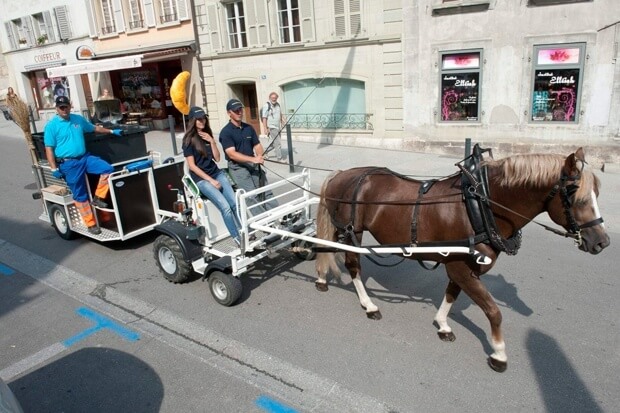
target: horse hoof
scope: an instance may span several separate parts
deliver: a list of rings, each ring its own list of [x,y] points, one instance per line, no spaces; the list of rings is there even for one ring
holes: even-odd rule
[[[382,315],[378,309],[377,311],[369,312],[366,313],[369,319],[378,320],[382,319]]]
[[[490,356],[487,360],[489,365],[494,371],[499,372],[501,373],[506,371],[507,367],[507,362],[505,361],[501,361],[494,359]]]
[[[445,342],[451,342],[455,341],[456,337],[454,333],[452,332],[438,332],[438,335],[441,340]]]
[[[323,292],[324,292],[328,291],[328,287],[326,283],[323,283],[315,282],[315,287],[318,291]]]

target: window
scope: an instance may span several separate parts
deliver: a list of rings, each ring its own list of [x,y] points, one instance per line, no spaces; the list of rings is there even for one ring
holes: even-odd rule
[[[15,40],[11,42],[14,48],[18,48],[29,47],[35,45],[35,39],[32,24],[32,19],[28,16],[13,20],[9,24],[8,22],[6,26],[9,37],[13,35]]]
[[[176,0],[160,0],[160,19],[161,23],[165,23],[174,22],[178,21],[177,5]]]
[[[441,82],[440,104],[441,110],[440,118],[442,122],[475,122],[479,121],[479,104],[481,51],[465,51],[456,53],[452,52],[440,52]]]
[[[356,37],[362,33],[361,16],[361,0],[334,0],[335,35],[337,37]]]
[[[534,46],[534,68],[531,107],[532,111],[530,120],[534,122],[545,122],[549,121],[562,122],[574,122],[578,121],[579,96],[585,50],[585,44],[573,44],[569,45]]]
[[[55,41],[55,37],[50,12],[46,11],[45,12],[39,13],[32,16],[33,20],[36,39],[38,45],[44,44],[49,41]]]
[[[141,4],[141,0],[129,0],[128,8],[129,26],[130,30],[140,29],[145,27],[143,13]]]
[[[299,9],[298,0],[278,0],[278,18],[280,37],[280,43],[292,43],[301,41],[301,31]]]
[[[236,1],[226,5],[229,46],[230,49],[238,49],[247,47],[247,39],[244,10],[242,1]]]
[[[323,79],[305,79],[289,83],[283,86],[283,100],[286,104],[286,113],[293,128],[319,129],[367,129],[368,125],[367,120],[369,116],[366,112],[365,105],[366,99],[364,82],[351,79],[331,78]]]
[[[69,82],[66,77],[60,77],[48,78],[46,70],[38,70],[40,71],[30,72],[31,84],[37,86],[33,88],[38,109],[50,109],[55,107],[55,99],[60,96],[66,96],[70,98],[70,91]]]
[[[113,12],[112,5],[112,0],[101,0],[100,4],[102,16],[102,20],[101,31],[103,35],[111,34],[116,32],[116,28],[114,22]]]

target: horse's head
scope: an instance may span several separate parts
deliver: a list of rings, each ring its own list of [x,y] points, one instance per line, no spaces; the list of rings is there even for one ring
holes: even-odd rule
[[[576,152],[567,157],[562,168],[560,179],[551,191],[547,199],[547,211],[551,219],[556,223],[564,227],[575,239],[579,249],[594,254],[598,254],[610,244],[610,238],[606,231],[599,209],[597,199],[599,194],[600,182],[591,170],[584,168],[586,163],[583,149],[579,148]]]

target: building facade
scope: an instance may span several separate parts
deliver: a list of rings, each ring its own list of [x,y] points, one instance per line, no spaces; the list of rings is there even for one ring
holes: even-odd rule
[[[3,24],[2,49],[10,71],[9,82],[20,96],[44,119],[54,115],[54,99],[61,94],[69,96],[76,112],[93,114],[93,101],[97,100],[105,88],[123,103],[123,110],[128,113],[134,112],[153,119],[162,128],[167,126],[166,117],[171,114],[180,122],[181,115],[172,104],[169,94],[170,84],[180,72],[186,70],[196,74],[194,84],[199,84],[194,55],[195,37],[189,0],[83,0],[71,3],[64,0],[10,2],[3,0]],[[200,105],[203,101],[202,93],[194,87],[189,96]]]
[[[275,91],[292,128],[295,138],[347,144],[390,145],[402,141],[403,104],[402,99],[402,12],[400,0],[286,0],[272,1],[250,0],[196,0],[196,22],[200,51],[199,59],[203,72],[207,104],[212,126],[217,130],[228,121],[224,106],[229,98],[239,98],[245,105],[245,120],[261,132],[260,109],[268,99],[270,92]]]
[[[420,0],[403,4],[404,26],[404,79],[403,86],[405,147],[421,150],[443,151],[467,138],[490,145],[506,153],[557,149],[563,146],[574,148],[578,145],[598,147],[598,156],[617,161],[620,132],[620,53],[620,3],[614,0],[531,0],[509,1],[483,0]]]

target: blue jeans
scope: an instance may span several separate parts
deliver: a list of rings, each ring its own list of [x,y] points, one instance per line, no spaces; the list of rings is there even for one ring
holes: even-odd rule
[[[235,194],[229,181],[224,172],[220,171],[212,178],[220,182],[221,188],[217,189],[213,184],[206,180],[202,180],[196,183],[200,192],[218,208],[222,214],[223,220],[231,236],[238,240],[239,236],[238,226],[239,227],[237,216],[237,208],[235,198]]]

